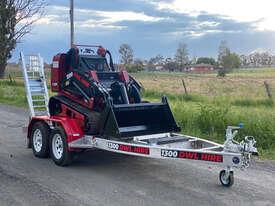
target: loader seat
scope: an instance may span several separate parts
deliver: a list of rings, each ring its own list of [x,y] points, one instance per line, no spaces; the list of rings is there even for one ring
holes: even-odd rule
[[[126,81],[128,76],[129,79],[129,77],[126,72],[127,71],[123,71],[123,75],[124,73],[126,77],[124,78],[122,78],[122,72],[97,72],[97,75],[100,83],[108,90],[110,95],[113,99],[113,103],[116,104],[130,104],[129,99],[127,91],[126,86],[125,84],[129,82]]]
[[[79,50],[76,48],[72,48],[67,52],[66,57],[66,71],[67,75],[68,73],[78,69],[79,61]]]

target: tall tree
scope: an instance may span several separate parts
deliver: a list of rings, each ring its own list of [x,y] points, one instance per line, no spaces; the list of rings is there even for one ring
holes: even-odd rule
[[[175,61],[179,66],[182,70],[182,67],[188,64],[189,60],[187,46],[185,43],[181,42],[182,43],[179,43],[176,53],[175,57]]]
[[[128,72],[133,73],[139,72],[144,70],[144,67],[143,60],[139,59],[136,59],[134,60],[132,65],[126,65],[126,68]]]
[[[132,47],[128,44],[122,44],[119,49],[120,59],[121,57],[121,62],[122,64],[127,65],[131,64],[133,62],[134,56]]]
[[[216,66],[216,62],[214,58],[210,57],[200,57],[198,58],[196,63],[199,64],[209,64],[214,66],[215,64]]]
[[[230,50],[228,46],[226,41],[224,40],[222,41],[221,42],[219,46],[218,53],[218,63],[221,64],[222,64],[223,58],[224,57],[230,54]]]
[[[167,61],[165,65],[164,64],[164,69],[169,71],[170,72],[176,71],[178,68],[178,64],[174,61]]]
[[[164,57],[162,55],[158,54],[156,57],[152,57],[149,61],[149,64],[154,65],[160,65],[164,64]]]
[[[226,76],[226,74],[234,68],[239,68],[241,64],[241,60],[238,54],[234,53],[234,52],[232,53],[227,45],[226,41],[222,41],[219,47],[218,61],[219,67],[220,65],[218,72],[218,76],[222,76],[222,77]]]
[[[11,57],[12,52],[16,45],[20,40],[20,39],[31,31],[31,26],[41,17],[45,3],[45,0],[1,0],[0,3],[0,78],[3,78],[7,64],[7,62]]]
[[[235,53],[231,53],[223,57],[222,61],[222,65],[225,69],[230,70],[234,68],[239,68],[241,64],[241,60],[239,56],[240,55],[238,55]]]

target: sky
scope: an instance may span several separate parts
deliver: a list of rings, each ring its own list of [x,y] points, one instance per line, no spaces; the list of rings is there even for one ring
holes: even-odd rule
[[[132,46],[136,58],[148,59],[159,54],[168,57],[174,57],[178,45],[181,41],[187,44],[190,58],[202,56],[216,57],[219,44],[222,40],[226,40],[231,50],[241,54],[247,54],[258,49],[271,51],[275,51],[275,14],[274,9],[275,3],[271,0],[99,0],[75,0],[75,18],[76,44],[99,44],[109,49],[113,54],[115,61],[119,60],[118,48],[122,43],[126,43]],[[40,53],[48,63],[56,53],[65,52],[69,49],[70,40],[69,13],[69,0],[47,0],[47,5],[45,15],[38,21],[33,26],[31,34],[25,36],[14,51],[13,60],[17,60],[19,51],[23,51],[26,54]]]

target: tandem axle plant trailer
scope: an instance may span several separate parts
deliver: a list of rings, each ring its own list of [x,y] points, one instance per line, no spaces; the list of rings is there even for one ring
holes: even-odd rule
[[[140,88],[138,83],[124,71],[119,72],[114,69],[110,52],[99,46],[89,46],[81,45],[72,49],[66,54],[59,54],[54,57],[51,74],[51,89],[59,94],[49,99],[42,60],[40,56],[30,56],[26,64],[24,54],[21,52],[21,60],[30,112],[30,120],[28,128],[28,146],[32,149],[35,156],[44,158],[50,155],[52,159],[57,165],[63,166],[71,164],[73,154],[88,149],[98,149],[130,155],[171,160],[175,159],[201,161],[211,164],[217,164],[225,166],[219,176],[221,184],[227,187],[231,186],[234,182],[233,168],[245,168],[249,166],[251,154],[258,152],[255,146],[256,140],[252,137],[246,137],[240,143],[233,140],[241,126],[235,127],[229,126],[226,131],[226,140],[223,145],[200,138],[179,134],[180,129],[177,125],[170,109],[167,99],[163,97],[161,103],[153,103],[143,102],[140,97]],[[109,60],[105,57],[109,53]]]

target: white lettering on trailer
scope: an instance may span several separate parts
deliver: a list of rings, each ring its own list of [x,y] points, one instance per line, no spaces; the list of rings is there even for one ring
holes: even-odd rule
[[[59,67],[59,62],[57,61],[53,61],[53,68],[58,69]]]
[[[165,149],[161,150],[161,156],[165,157],[169,157],[176,158],[178,155],[178,151],[172,150],[163,150]]]
[[[108,148],[116,150],[120,149],[119,148],[119,144],[110,142],[108,142]]]

